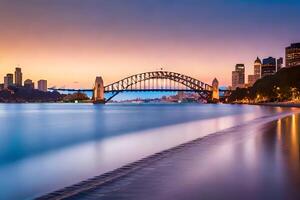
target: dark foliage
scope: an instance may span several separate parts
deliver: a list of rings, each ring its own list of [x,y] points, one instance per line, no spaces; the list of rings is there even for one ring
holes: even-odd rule
[[[9,90],[4,90],[0,91],[0,102],[5,103],[15,103],[34,102],[56,102],[61,101],[64,96],[57,92],[45,92],[34,89],[22,87],[10,87]]]
[[[292,96],[293,88],[300,92],[300,66],[290,68],[282,68],[280,71],[273,75],[264,77],[256,82],[253,87],[240,89],[233,91],[229,98],[229,102],[233,102],[247,99],[252,101],[258,97],[263,97],[261,101],[265,100],[270,102],[275,101],[281,101],[290,100]]]

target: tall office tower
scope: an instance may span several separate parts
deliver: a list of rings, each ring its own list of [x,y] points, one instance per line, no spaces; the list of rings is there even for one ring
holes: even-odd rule
[[[254,76],[258,79],[256,79],[257,81],[260,77],[261,79],[261,68],[262,64],[260,59],[259,58],[258,56],[254,63]]]
[[[235,71],[232,71],[232,87],[234,90],[238,87],[242,88],[243,86],[244,88],[245,82],[245,68],[244,64],[236,64],[235,69]]]
[[[7,74],[4,78],[4,87],[6,90],[9,86],[13,86],[13,74]]]
[[[239,74],[239,84],[244,85],[245,83],[245,68],[244,64],[236,64],[235,68],[235,72],[236,70]]]
[[[3,88],[6,89],[8,88],[8,77],[6,76],[4,76],[4,84]]]
[[[279,58],[278,58],[276,63],[277,71],[278,72],[283,66],[283,58],[281,57]]]
[[[268,57],[268,58],[263,59],[263,61],[261,69],[261,77],[267,76],[268,75],[272,75],[276,73],[276,59],[272,57]]]
[[[237,87],[242,88],[245,86],[245,65],[243,64],[236,64],[235,67],[235,71],[232,72],[232,89],[234,89],[234,91]]]
[[[18,86],[22,86],[22,75],[21,68],[17,67],[16,69],[15,67],[15,85]]]
[[[32,89],[34,89],[34,82],[30,79],[26,79],[24,82],[24,87]]]
[[[235,90],[238,86],[239,88],[239,72],[235,71],[232,71],[232,89]]]
[[[47,80],[39,80],[38,83],[38,90],[46,92],[48,91],[47,86]]]
[[[300,43],[294,43],[292,44],[288,47],[286,47],[286,67],[289,67],[300,66]]]

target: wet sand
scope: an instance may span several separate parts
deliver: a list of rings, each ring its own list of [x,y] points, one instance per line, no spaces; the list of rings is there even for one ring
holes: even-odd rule
[[[79,184],[77,188],[82,188],[80,192],[74,186],[42,198],[64,198],[70,196],[66,199],[163,199],[193,199],[289,199],[300,199],[300,133],[299,129],[300,119],[299,113],[276,120],[265,123],[265,119],[257,119],[248,124],[226,130],[180,146],[132,164],[116,172],[98,177],[92,180]],[[65,196],[61,194],[70,194]]]

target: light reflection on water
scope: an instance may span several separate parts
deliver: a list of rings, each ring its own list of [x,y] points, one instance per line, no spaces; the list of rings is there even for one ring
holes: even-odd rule
[[[0,156],[0,196],[9,199],[20,199],[33,197],[108,171],[146,156],[208,134],[237,125],[255,118],[267,115],[271,115],[282,111],[281,109],[265,108],[254,106],[208,105],[164,105],[106,106],[51,104],[17,104],[5,105],[1,104],[0,109],[0,145],[1,149]],[[245,152],[249,152],[251,144],[245,146]],[[233,152],[225,146],[223,152]],[[14,192],[17,187],[19,192]]]
[[[89,199],[102,199],[106,200],[117,199],[140,199],[153,200],[158,199],[163,200],[174,199],[178,200],[219,199],[287,199],[296,200],[300,199],[300,165],[299,151],[300,143],[299,139],[300,131],[298,128],[300,122],[299,113],[294,115],[263,124],[255,123],[251,123],[226,131],[222,134],[212,135],[200,141],[193,145],[141,169],[134,173],[115,182],[103,186],[95,190],[88,194]],[[84,199],[87,195],[83,194],[75,197],[74,200]]]

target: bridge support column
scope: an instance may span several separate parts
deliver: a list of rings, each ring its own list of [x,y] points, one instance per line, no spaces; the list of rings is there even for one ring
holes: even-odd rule
[[[212,83],[212,89],[213,87],[212,96],[212,101],[214,102],[218,102],[219,100],[219,83],[217,79],[215,78]]]
[[[104,92],[104,85],[102,77],[100,76],[101,77],[96,77],[95,83],[93,91],[93,103],[98,104],[102,103],[103,104],[105,103]]]

